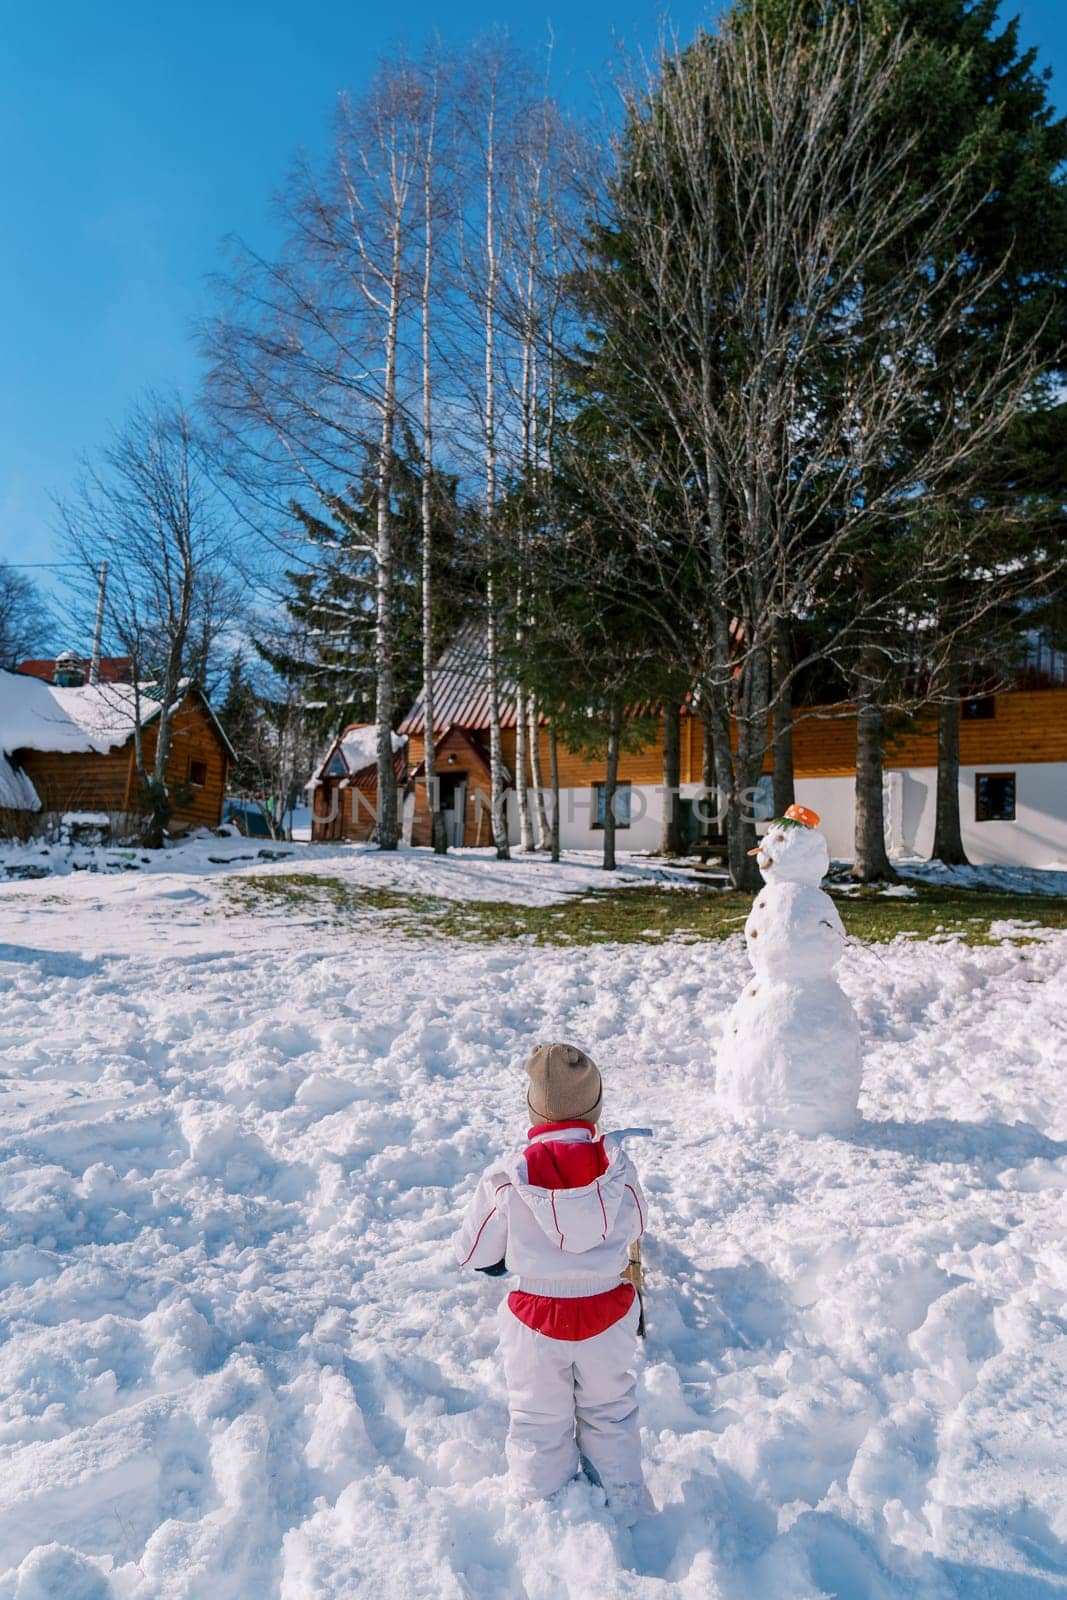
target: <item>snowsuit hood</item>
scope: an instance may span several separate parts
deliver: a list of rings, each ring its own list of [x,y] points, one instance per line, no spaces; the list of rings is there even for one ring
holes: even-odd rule
[[[622,1205],[632,1193],[637,1180],[633,1165],[622,1146],[620,1134],[607,1134],[602,1141],[606,1169],[590,1182],[576,1187],[565,1187],[566,1172],[560,1170],[561,1186],[546,1187],[529,1181],[525,1152],[511,1161],[509,1172],[516,1196],[527,1208],[552,1247],[570,1255],[580,1255],[605,1241],[614,1227]],[[555,1166],[554,1153],[546,1150],[546,1156]],[[555,1140],[546,1142],[557,1148]],[[576,1148],[564,1145],[564,1151]]]

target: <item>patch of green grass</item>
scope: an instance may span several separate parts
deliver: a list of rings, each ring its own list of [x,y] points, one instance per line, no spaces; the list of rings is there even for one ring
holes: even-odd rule
[[[283,873],[270,875],[228,878],[225,882],[225,896],[228,903],[228,914],[247,912],[263,914],[304,915],[344,921],[361,916],[383,920],[400,915],[406,917],[438,903],[387,888],[351,885],[338,878],[323,874]]]
[[[918,885],[913,897],[886,896],[875,889],[864,889],[853,895],[834,897],[848,933],[870,943],[884,943],[903,933],[922,940],[956,936],[971,945],[986,945],[1004,942],[990,933],[991,923],[1009,920],[1034,924],[1039,928],[1067,929],[1067,898],[976,889]],[[1026,935],[1012,933],[1012,942],[1034,942]]]
[[[485,901],[457,902],[385,888],[357,887],[325,874],[285,874],[230,878],[225,888],[232,912],[305,916],[349,926],[367,922],[409,938],[478,943],[519,940],[544,947],[585,946],[603,942],[657,944],[673,937],[687,942],[718,940],[741,930],[753,902],[750,895],[699,887],[688,889],[653,886],[587,892],[544,907]],[[1067,929],[1067,899],[919,885],[914,897],[886,896],[874,888],[835,898],[848,934],[869,943],[886,943],[900,934],[920,940],[958,937],[971,946],[1002,942],[990,932],[992,922],[1011,920],[1042,928]],[[1012,933],[1013,942],[1032,942],[1033,936]]]

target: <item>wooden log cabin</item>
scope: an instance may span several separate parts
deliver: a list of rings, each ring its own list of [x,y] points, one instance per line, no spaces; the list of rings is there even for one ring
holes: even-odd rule
[[[135,708],[133,687],[118,682],[79,686],[48,683],[39,676],[5,672],[0,675],[0,748],[22,784],[23,809],[58,814],[74,812],[106,814],[119,829],[126,818],[131,832],[144,808],[134,748]],[[226,782],[233,751],[204,693],[192,682],[185,686],[171,723],[171,747],[166,776],[173,799],[172,826],[178,832],[199,825],[216,828],[221,822]],[[160,708],[149,685],[141,693],[142,738],[146,765],[154,762]],[[13,818],[6,817],[7,832],[16,831]],[[0,829],[6,824],[0,812]]]
[[[1017,689],[960,703],[960,797],[963,843],[973,862],[1038,867],[1067,862],[1067,687]],[[490,845],[489,704],[481,629],[474,623],[462,629],[441,657],[435,677],[436,765],[450,844]],[[853,851],[856,707],[848,702],[798,707],[793,732],[797,800],[820,813],[833,856],[849,860]],[[910,717],[890,717],[886,746],[885,802],[887,841],[892,854],[926,856],[932,847],[937,765],[937,712],[930,707]],[[645,746],[621,754],[616,808],[619,848],[645,851],[658,849],[664,796],[662,723],[652,717]],[[604,764],[559,745],[561,843],[566,848],[597,850],[602,842]],[[430,844],[430,818],[424,776],[425,717],[421,695],[398,727],[407,740],[403,837],[413,845]],[[681,732],[681,788],[683,821],[695,839],[702,805],[703,725],[699,715],[684,711]],[[508,785],[509,836],[517,843],[515,698],[506,682],[500,688],[503,757]],[[362,773],[362,838],[373,837],[374,767]],[[771,816],[771,732],[756,815]],[[542,783],[548,784],[547,732],[539,729]],[[333,837],[355,837],[342,822]],[[316,827],[313,838],[330,836]]]
[[[310,779],[312,840],[317,843],[344,840],[367,842],[374,838],[377,821],[377,785],[376,724],[351,724],[331,742]],[[403,805],[407,773],[406,739],[394,734],[393,743],[399,807]]]

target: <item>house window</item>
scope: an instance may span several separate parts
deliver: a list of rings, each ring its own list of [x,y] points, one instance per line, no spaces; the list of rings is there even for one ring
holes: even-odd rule
[[[623,829],[630,827],[631,809],[631,786],[628,781],[616,783],[613,808],[616,828]],[[596,783],[593,787],[594,795],[594,819],[592,825],[594,829],[603,829],[605,822],[605,801],[606,785]]]
[[[976,778],[976,821],[1016,820],[1016,781],[1014,773],[977,773]]]
[[[207,779],[207,766],[204,761],[192,760],[189,767],[189,782],[192,786],[201,787],[205,786]]]
[[[961,719],[966,720],[988,720],[995,718],[996,704],[995,697],[991,695],[968,698],[961,702]]]

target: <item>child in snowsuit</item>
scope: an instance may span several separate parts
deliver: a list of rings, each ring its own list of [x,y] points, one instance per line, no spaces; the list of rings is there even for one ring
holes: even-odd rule
[[[627,1264],[630,1243],[643,1233],[646,1209],[636,1172],[617,1135],[596,1136],[602,1101],[600,1073],[591,1059],[572,1045],[553,1043],[537,1047],[525,1066],[531,1081],[526,1101],[533,1121],[526,1149],[500,1158],[485,1171],[452,1243],[459,1263],[479,1270],[516,1272],[519,1282],[499,1310],[500,1344],[509,1396],[510,1423],[506,1451],[513,1486],[524,1500],[550,1496],[577,1474],[580,1454],[595,1469],[615,1513],[629,1523],[652,1509],[642,1476],[634,1358],[640,1307],[633,1285],[619,1279]]]

